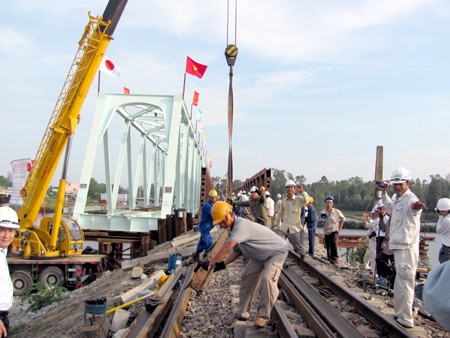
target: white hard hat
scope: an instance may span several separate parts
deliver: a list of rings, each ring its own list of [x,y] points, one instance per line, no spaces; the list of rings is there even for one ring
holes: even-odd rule
[[[11,208],[7,206],[4,206],[0,207],[0,227],[15,229],[21,228],[18,222],[18,217],[16,212]]]
[[[437,209],[440,211],[449,211],[450,209],[450,199],[448,198],[440,198],[437,203],[436,208]]]
[[[270,192],[269,191],[265,191],[265,196],[270,196]]]
[[[285,187],[292,187],[290,186],[295,187],[296,185],[296,183],[292,180],[288,180],[285,185]]]
[[[277,198],[281,198],[282,197],[281,194],[277,194],[276,197]]]
[[[242,191],[243,194],[247,194],[246,193],[245,189],[244,191]]]
[[[255,186],[254,186],[250,189],[250,193],[255,192],[259,189]]]
[[[242,196],[242,193],[240,192],[238,192],[237,196],[240,197]]]
[[[402,167],[399,167],[392,172],[390,183],[394,184],[399,183],[404,183],[412,179],[408,170]]]

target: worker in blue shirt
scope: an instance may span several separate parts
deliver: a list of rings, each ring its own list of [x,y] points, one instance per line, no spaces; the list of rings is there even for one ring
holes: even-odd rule
[[[211,214],[211,210],[214,204],[218,200],[218,195],[217,191],[213,189],[208,193],[209,199],[204,205],[203,204],[200,223],[199,228],[201,234],[197,247],[196,251],[193,255],[193,260],[198,262],[200,254],[204,251],[206,256],[208,252],[213,248],[214,242],[210,232],[213,227],[213,219]]]

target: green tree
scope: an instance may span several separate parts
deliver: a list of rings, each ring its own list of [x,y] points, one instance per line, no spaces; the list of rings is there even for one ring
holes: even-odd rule
[[[9,185],[9,180],[8,178],[1,175],[0,176],[0,187],[2,187],[7,188]]]

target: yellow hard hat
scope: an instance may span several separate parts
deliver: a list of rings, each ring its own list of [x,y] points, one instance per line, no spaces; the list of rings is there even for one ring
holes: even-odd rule
[[[211,212],[213,220],[213,225],[216,225],[223,221],[227,214],[231,212],[233,209],[231,205],[223,201],[217,201],[213,206]]]
[[[210,190],[209,195],[209,197],[216,198],[218,197],[218,194],[216,190],[214,189],[212,190]]]
[[[261,186],[260,189],[261,191],[265,191],[266,189],[266,187],[265,186]]]
[[[311,196],[309,196],[309,203],[313,203],[314,201],[313,197]]]

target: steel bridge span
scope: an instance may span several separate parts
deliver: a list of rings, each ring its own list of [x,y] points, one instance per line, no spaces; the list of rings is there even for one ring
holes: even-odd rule
[[[197,129],[197,121],[193,121],[180,95],[132,95],[101,93],[98,99],[84,160],[79,188],[74,208],[73,215],[80,220],[87,240],[98,241],[101,254],[113,252],[116,258],[120,258],[126,242],[131,249],[130,258],[143,255],[155,244],[164,242],[190,229],[193,221],[193,216],[199,213],[202,203],[206,201],[208,191],[214,187],[207,165],[203,136]],[[93,211],[88,204],[88,193],[91,179],[99,174],[104,173],[106,185],[105,201],[102,209]],[[251,184],[261,183],[270,184],[270,171],[264,170],[245,182],[244,188]],[[124,200],[119,187],[126,190],[128,199]]]

